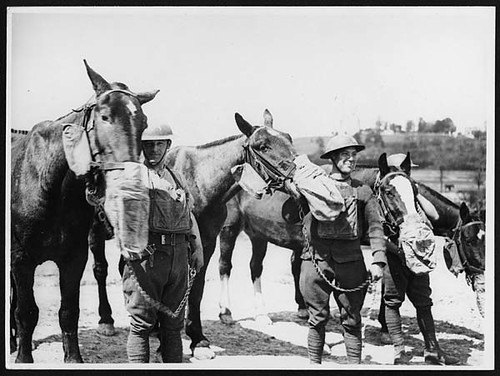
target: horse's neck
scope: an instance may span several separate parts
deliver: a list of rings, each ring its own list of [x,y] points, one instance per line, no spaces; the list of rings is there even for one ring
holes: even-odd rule
[[[20,176],[20,180],[36,179],[39,183],[37,188],[46,194],[55,191],[60,191],[63,180],[69,170],[66,160],[62,140],[62,123],[77,123],[81,120],[82,114],[73,112],[54,121],[46,121],[39,123],[34,126],[32,131],[15,150],[13,148],[13,168],[12,175],[15,176],[21,174],[25,176]]]
[[[182,172],[186,179],[190,190],[195,199],[195,211],[199,213],[208,207],[218,203],[222,204],[222,200],[224,196],[235,182],[231,172],[231,168],[244,162],[243,146],[246,140],[245,136],[231,137],[221,141],[197,147],[185,147],[178,148],[176,152],[169,155],[169,165]]]
[[[457,224],[460,218],[460,213],[459,206],[454,203],[436,191],[422,183],[418,183],[419,189],[419,193],[421,194],[433,204],[440,217],[437,221],[433,221],[433,225],[438,236],[439,235],[445,235],[450,236]]]

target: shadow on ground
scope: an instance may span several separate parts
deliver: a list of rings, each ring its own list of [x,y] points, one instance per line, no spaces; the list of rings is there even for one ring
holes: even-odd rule
[[[275,337],[256,330],[245,328],[238,322],[228,326],[217,320],[203,320],[204,333],[217,348],[217,355],[226,356],[257,356],[261,355],[280,356],[297,356],[307,358],[307,349],[303,346],[279,339]],[[116,328],[116,335],[109,337],[98,334],[95,329],[80,329],[79,334],[79,341],[82,357],[86,363],[127,363],[126,346],[128,334],[128,328]],[[449,354],[459,357],[462,361],[465,365],[473,350],[484,351],[484,335],[469,329],[441,321],[436,321],[436,332],[440,335],[445,333],[444,339],[440,339],[440,344]],[[424,344],[416,322],[415,318],[402,316],[402,323],[405,330],[405,337],[406,345],[412,348],[412,355],[422,357]],[[45,359],[44,352],[51,353],[52,361],[62,362],[62,348],[60,335],[52,335],[34,342],[34,348],[38,353],[38,359]],[[307,329],[307,321],[297,317],[295,312],[285,312],[270,313],[269,317],[275,323],[293,323]],[[385,346],[380,342],[379,328],[367,324],[364,343],[378,347]],[[160,362],[156,352],[160,341],[153,335],[150,340],[151,356],[151,362]],[[336,333],[341,334],[342,330],[338,319],[332,317],[327,326],[327,333]],[[324,360],[345,364],[346,360],[345,356],[324,355]],[[363,364],[380,364],[366,356]],[[185,349],[184,362],[189,362],[190,356],[189,351]],[[190,342],[189,338],[183,333],[185,348]],[[54,349],[59,353],[54,355]],[[243,320],[251,320],[250,317]]]

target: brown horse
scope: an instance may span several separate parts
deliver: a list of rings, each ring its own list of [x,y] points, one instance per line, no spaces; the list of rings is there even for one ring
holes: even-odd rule
[[[194,213],[198,222],[204,253],[204,266],[196,277],[189,297],[186,333],[192,339],[191,347],[194,356],[200,360],[216,356],[209,346],[209,341],[203,333],[200,314],[200,306],[204,288],[206,270],[215,249],[217,237],[225,220],[227,212],[226,202],[241,189],[231,174],[231,168],[246,162],[250,163],[269,184],[284,179],[287,173],[293,169],[293,160],[296,154],[291,138],[288,134],[267,127],[253,126],[243,119],[239,114],[235,114],[236,123],[242,134],[233,136],[198,146],[180,146],[172,148],[167,155],[167,162],[169,166],[183,174],[194,200]],[[104,252],[104,235],[100,225],[96,224],[91,235],[91,249],[95,258],[94,270],[99,286],[99,305],[100,323],[106,322],[108,333],[112,333],[113,323],[106,293],[105,282],[107,267]],[[250,150],[255,151],[265,159],[264,163],[253,160]],[[264,112],[265,123],[273,120],[268,110]],[[271,170],[262,167],[266,160]]]
[[[35,302],[33,290],[35,268],[47,260],[53,260],[58,265],[61,296],[59,315],[65,362],[83,362],[78,345],[79,289],[80,282],[88,256],[88,235],[95,209],[86,201],[92,191],[100,192],[103,196],[110,171],[124,168],[124,163],[139,163],[141,134],[147,126],[147,120],[140,106],[153,99],[158,92],[132,93],[126,85],[118,82],[109,83],[84,62],[87,72],[95,92],[95,97],[85,105],[54,121],[46,121],[38,124],[12,148],[11,215],[11,274],[15,299],[12,301],[19,344],[16,362],[33,362],[32,351],[32,335],[38,320],[39,310]],[[62,140],[76,131],[82,135],[83,147],[88,149],[88,165],[74,167],[82,162],[82,154],[72,155]]]
[[[291,261],[291,269],[295,285],[295,300],[298,306],[298,316],[302,318],[308,317],[302,295],[298,285],[301,261],[299,256],[304,246],[301,223],[289,223],[282,218],[282,208],[289,196],[279,192],[270,196],[266,195],[260,201],[242,190],[227,203],[228,214],[220,235],[220,248],[219,271],[221,281],[220,318],[222,322],[232,324],[233,320],[229,304],[229,279],[232,266],[231,261],[236,239],[243,230],[249,237],[252,245],[252,253],[250,265],[252,282],[254,287],[256,312],[256,318],[265,321],[270,322],[266,315],[261,296],[261,277],[263,269],[263,261],[267,251],[267,243],[271,243],[292,250]],[[481,284],[483,280],[485,253],[484,237],[477,236],[484,227],[484,223],[476,219],[474,221],[465,202],[460,207],[424,184],[418,183],[419,191],[422,195],[434,204],[439,215],[439,220],[433,223],[435,234],[441,236],[446,236],[456,241],[461,237],[462,241],[456,243],[463,257],[463,263],[472,267],[465,267],[466,277],[472,281],[472,285],[478,295],[478,306],[481,313],[483,309],[479,302],[483,300],[481,293],[484,289]],[[376,181],[379,168],[365,168],[354,172],[353,177],[362,181],[373,188]],[[465,223],[470,223],[472,228],[464,229]]]

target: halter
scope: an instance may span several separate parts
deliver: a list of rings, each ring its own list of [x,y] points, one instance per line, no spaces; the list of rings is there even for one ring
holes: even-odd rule
[[[94,151],[90,139],[90,134],[94,129],[94,122],[90,120],[93,118],[96,103],[92,103],[72,112],[79,112],[84,111],[83,117],[80,126],[84,129],[91,154],[91,159],[90,170],[84,177],[86,186],[85,193],[86,199],[89,204],[93,206],[98,220],[104,227],[106,240],[111,239],[114,235],[114,230],[104,210],[103,202],[99,193],[99,188],[98,175],[105,171],[118,170],[124,170],[124,162],[104,162],[96,160],[96,157],[100,155],[100,151]],[[101,96],[116,92],[122,93],[128,95],[137,99],[137,96],[129,91],[121,89],[111,89],[101,94]],[[67,123],[63,128],[67,125],[72,125]],[[94,138],[94,144],[97,142]]]
[[[483,273],[484,269],[476,267],[470,264],[465,254],[463,249],[462,236],[462,230],[466,228],[475,225],[485,226],[482,221],[473,221],[463,224],[462,218],[460,217],[455,227],[452,231],[452,240],[456,243],[459,254],[463,265],[466,271],[466,273],[469,277],[472,274]]]
[[[247,142],[243,145],[244,151],[244,160],[248,163],[258,172],[268,185],[268,191],[275,190],[283,187],[286,181],[291,179],[296,169],[296,165],[293,162],[288,169],[283,172],[274,165],[265,157]]]
[[[96,168],[104,171],[117,170],[123,170],[124,166],[123,162],[104,162],[96,160],[96,157],[102,153],[99,151],[95,151],[90,140],[90,134],[94,129],[94,121],[90,121],[93,116],[96,103],[91,104],[87,105],[78,110],[72,110],[75,112],[79,112],[84,111],[84,113],[81,125],[84,130],[85,130],[91,153],[92,162],[91,163],[91,168]],[[110,94],[115,92],[122,93],[137,99],[137,96],[133,93],[127,90],[121,89],[113,89],[103,92],[99,97]],[[97,142],[94,138],[94,144]]]

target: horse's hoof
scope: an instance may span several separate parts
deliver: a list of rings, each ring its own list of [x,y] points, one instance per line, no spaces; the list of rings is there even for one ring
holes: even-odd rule
[[[33,358],[31,354],[27,355],[23,355],[19,353],[18,354],[16,358],[15,363],[34,363],[34,362]]]
[[[307,319],[309,318],[309,314],[306,308],[299,308],[297,312],[297,317],[300,319]]]
[[[265,314],[258,314],[254,319],[256,323],[263,326],[268,325],[272,325],[272,320]]]
[[[324,344],[323,353],[327,355],[330,355],[331,354],[331,350],[329,345],[328,344]]]
[[[74,358],[69,358],[64,360],[64,363],[84,363],[82,358],[80,357],[82,356],[78,356]]]
[[[380,331],[380,342],[385,345],[390,345],[393,343],[391,338],[388,332]]]
[[[215,358],[215,352],[209,347],[208,343],[199,342],[197,345],[192,351],[192,353],[193,357],[197,360],[209,360]]]
[[[97,333],[107,336],[113,336],[115,333],[115,329],[113,324],[107,323],[101,323],[98,325],[97,332]]]
[[[220,313],[219,316],[220,319],[223,324],[228,325],[233,325],[235,324],[235,320],[232,318],[232,314],[229,312],[228,314],[227,310],[225,313]]]

